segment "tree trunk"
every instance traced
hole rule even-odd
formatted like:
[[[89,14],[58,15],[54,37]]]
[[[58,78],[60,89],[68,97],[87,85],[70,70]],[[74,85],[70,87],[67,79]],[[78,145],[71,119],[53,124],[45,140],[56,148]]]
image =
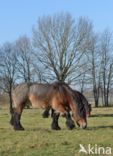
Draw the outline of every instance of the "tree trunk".
[[[99,105],[98,100],[96,97],[95,102],[95,107],[98,107],[98,103]]]
[[[98,88],[94,88],[93,93],[94,91],[94,95],[95,107],[98,107],[99,103],[99,88],[97,89]]]
[[[99,103],[99,99],[97,95],[97,92],[96,95],[94,97],[95,103],[95,107],[98,107]]]

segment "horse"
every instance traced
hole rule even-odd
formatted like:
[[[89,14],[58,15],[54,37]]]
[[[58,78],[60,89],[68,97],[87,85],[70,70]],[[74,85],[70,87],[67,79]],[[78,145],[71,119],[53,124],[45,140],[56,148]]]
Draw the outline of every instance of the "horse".
[[[59,82],[55,82],[51,84],[32,83],[23,83],[16,86],[12,91],[13,110],[14,110],[10,121],[11,125],[13,126],[15,130],[24,130],[23,126],[22,126],[20,121],[23,110],[25,106],[28,101],[30,102],[32,106],[36,108],[36,107],[44,109],[51,108],[55,111],[53,120],[51,125],[52,129],[59,129],[58,125],[54,125],[54,123],[59,116],[59,114],[63,116],[70,121],[69,112],[70,111],[72,112],[74,121],[75,122],[83,129],[87,127],[87,122],[85,108],[82,113],[81,115],[79,109],[79,108],[74,95],[72,91],[71,92],[71,88],[63,83]]]
[[[78,104],[80,109],[78,110],[82,111],[82,109],[80,108],[84,107],[86,111],[86,115],[88,118],[91,114],[92,109],[91,108],[91,104],[89,104],[86,98],[83,94],[76,90],[72,90],[74,93],[74,95]],[[71,118],[70,112],[68,112],[68,117],[66,123],[66,124],[68,128],[69,129],[73,129],[75,126],[73,120]],[[54,110],[50,108],[46,108],[48,109],[44,110],[43,115],[42,113],[43,118],[48,118],[49,117],[49,113],[51,109],[51,116],[53,119],[55,115],[54,114]],[[58,120],[59,116],[58,115],[57,119],[54,124],[58,125]],[[69,120],[70,117],[70,122]]]

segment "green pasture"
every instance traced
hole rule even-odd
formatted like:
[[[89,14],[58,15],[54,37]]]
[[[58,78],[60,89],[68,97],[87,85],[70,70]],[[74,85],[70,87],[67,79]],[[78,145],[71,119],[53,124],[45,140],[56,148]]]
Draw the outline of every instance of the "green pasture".
[[[61,117],[59,122],[60,126],[62,129],[58,131],[51,130],[51,118],[45,119],[41,116],[42,111],[37,109],[25,109],[22,116],[22,123],[25,129],[25,131],[14,131],[10,124],[9,125],[10,115],[7,109],[0,109],[0,156],[74,156],[87,155],[85,154],[80,154],[79,152],[79,148],[80,150],[79,144],[83,144],[86,148],[88,144],[101,146],[104,147],[108,147],[108,146],[112,148],[112,155],[110,156],[113,156],[113,108],[108,107],[110,108],[93,108],[92,115],[92,116],[88,118],[88,127],[86,130],[82,130],[78,128],[78,127],[72,130],[68,130],[65,125],[65,119]]]

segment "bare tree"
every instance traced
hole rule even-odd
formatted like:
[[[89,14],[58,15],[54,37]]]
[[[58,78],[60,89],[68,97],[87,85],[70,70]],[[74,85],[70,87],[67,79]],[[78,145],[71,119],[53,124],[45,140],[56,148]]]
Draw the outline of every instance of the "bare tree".
[[[14,44],[8,43],[6,43],[1,47],[0,52],[0,78],[1,82],[0,84],[1,90],[2,88],[4,92],[8,93],[10,102],[10,113],[13,113],[12,104],[12,88],[15,82],[17,74],[16,76],[16,65],[17,61],[14,49],[15,49],[14,46],[15,48]]]
[[[32,77],[33,63],[32,65],[33,61],[33,53],[32,46],[30,40],[27,36],[23,36],[19,38],[16,42],[17,59],[18,66],[17,64],[18,72],[18,76],[19,76],[18,78],[25,82],[29,82],[32,81]]]
[[[100,92],[102,96],[102,101],[106,107],[107,106],[108,106],[109,93],[111,84],[111,81],[113,77],[113,60],[112,53],[113,55],[112,49],[113,51],[112,35],[109,31],[105,31],[102,35],[99,35],[95,37],[95,34],[92,39],[92,44],[89,57],[90,57],[90,61],[89,66],[91,69],[91,78],[93,86],[93,91],[95,103],[95,107],[98,107],[99,103]]]
[[[92,32],[92,25],[90,21],[88,19],[80,17],[78,21],[77,24],[71,16],[71,15],[67,13],[65,14],[61,13],[53,16],[52,17],[50,16],[39,18],[37,25],[33,28],[33,44],[35,48],[35,54],[39,61],[44,65],[45,69],[45,74],[46,74],[49,81],[52,80],[66,81],[72,83],[79,75],[77,71],[86,63],[80,61],[82,57],[89,47],[89,45],[90,39],[89,41],[91,30]]]
[[[79,79],[78,78],[79,87],[80,85],[79,89],[80,87],[80,93],[81,91],[82,95],[85,89],[85,85],[87,84],[87,77],[86,70],[84,73],[83,71]]]
[[[111,81],[113,77],[113,37],[112,33],[108,30],[105,30],[102,35],[101,38],[101,55],[102,59],[101,57],[102,63],[101,61],[102,65],[102,82],[103,90],[104,102],[105,106],[108,106],[109,104],[109,95],[111,83]]]
[[[94,97],[95,107],[98,107],[99,103],[100,90],[100,86],[101,70],[101,57],[99,47],[99,35],[95,34],[97,33],[92,33],[90,37],[91,37],[90,48],[88,55],[89,59],[88,63],[89,69],[90,69],[88,73],[89,73],[89,83],[92,84],[93,89],[93,93]]]

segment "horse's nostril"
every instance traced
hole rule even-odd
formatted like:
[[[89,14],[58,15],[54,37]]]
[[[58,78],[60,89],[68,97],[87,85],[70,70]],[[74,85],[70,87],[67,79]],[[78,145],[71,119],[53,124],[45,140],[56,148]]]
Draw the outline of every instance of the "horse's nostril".
[[[87,125],[86,123],[85,123],[81,125],[80,128],[85,129],[86,129]]]
[[[85,129],[87,126],[88,125],[84,124],[82,125],[82,129]]]
[[[87,128],[86,124],[84,127],[83,125],[83,129],[86,129]]]

